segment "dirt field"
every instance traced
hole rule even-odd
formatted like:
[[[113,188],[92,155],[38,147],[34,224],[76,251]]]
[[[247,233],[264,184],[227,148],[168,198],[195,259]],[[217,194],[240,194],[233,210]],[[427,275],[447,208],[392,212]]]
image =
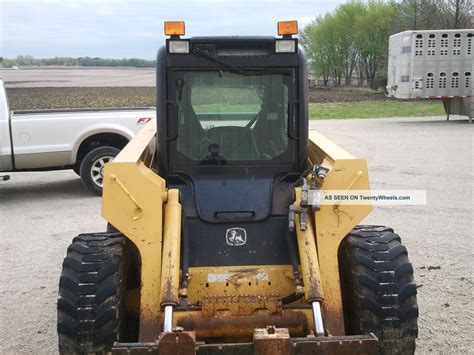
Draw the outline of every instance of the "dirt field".
[[[42,69],[0,70],[0,76],[5,82],[10,103],[11,110],[75,108],[125,107],[144,107],[155,106],[155,70],[151,68],[142,69],[128,68],[61,68],[51,69]],[[365,88],[338,89],[334,88],[318,88],[310,90],[309,97],[311,103],[324,103],[383,100],[388,100],[383,93],[369,90]]]
[[[46,67],[42,68],[22,68],[18,70],[6,69],[0,69],[0,76],[5,82],[8,87],[101,87],[144,86],[155,86],[155,82],[156,72],[154,68],[112,68],[80,67],[69,68],[65,67]]]
[[[56,87],[36,87],[32,88],[8,87],[7,91],[10,103],[11,110],[47,109],[70,108],[89,108],[112,107],[146,107],[155,106],[156,99],[155,96],[156,92],[154,87],[66,87],[62,88]],[[311,103],[325,103],[384,100],[390,100],[383,94],[379,92],[372,92],[366,89],[338,90],[333,88],[329,89],[317,88],[319,89],[311,89],[309,98]]]
[[[442,117],[421,118],[312,121],[311,125],[355,155],[368,159],[372,189],[426,189],[428,198],[427,206],[378,206],[364,223],[391,225],[401,236],[415,269],[420,313],[420,331],[417,346],[417,354],[472,354],[473,314],[472,297],[474,289],[473,280],[473,175],[473,126],[463,119],[446,122]],[[0,183],[0,240],[2,244],[0,270],[0,354],[52,354],[57,352],[56,317],[56,301],[61,263],[71,238],[79,233],[105,230],[105,222],[100,216],[100,199],[85,192],[78,177],[71,171],[36,173],[14,173],[10,182]]]
[[[339,103],[359,101],[370,101],[391,100],[395,100],[387,98],[383,92],[379,91],[373,91],[367,88],[340,88],[340,89],[332,87],[320,87],[316,88],[309,89],[309,99],[310,103]]]
[[[66,88],[47,87],[49,88],[8,88],[7,93],[9,100],[11,110],[55,109],[68,108],[92,108],[115,107],[154,107],[156,103],[155,87],[91,87],[86,88],[82,87],[78,88],[64,87]]]

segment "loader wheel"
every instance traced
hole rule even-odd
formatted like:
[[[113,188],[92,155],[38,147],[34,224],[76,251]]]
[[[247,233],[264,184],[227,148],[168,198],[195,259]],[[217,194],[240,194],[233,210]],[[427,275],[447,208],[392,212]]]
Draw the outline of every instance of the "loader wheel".
[[[417,320],[418,316],[418,309],[416,296],[417,291],[413,276],[413,268],[407,257],[407,251],[400,241],[400,237],[389,228],[381,226],[356,226],[342,243],[339,254],[339,260],[341,267],[341,279],[346,330],[347,334],[366,334],[373,333],[379,338],[379,347],[381,354],[413,354],[415,350],[415,342],[418,332]]]
[[[125,285],[124,276],[124,249],[125,239],[120,233],[98,233],[96,234],[82,234],[75,238],[69,247],[64,261],[59,284],[59,296],[57,304],[58,315],[57,328],[59,339],[59,350],[61,354],[84,354],[109,352],[114,342],[118,339],[120,331],[123,327],[121,323],[123,307],[123,297]]]
[[[102,194],[103,184],[103,169],[106,163],[111,162],[118,154],[120,150],[114,147],[108,146],[103,146],[91,150],[83,159],[80,166],[80,175],[84,186],[92,193],[99,196]]]

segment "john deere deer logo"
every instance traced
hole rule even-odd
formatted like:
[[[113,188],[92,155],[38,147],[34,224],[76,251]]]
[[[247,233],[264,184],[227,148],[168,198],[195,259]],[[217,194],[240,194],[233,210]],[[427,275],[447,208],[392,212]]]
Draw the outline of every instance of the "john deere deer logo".
[[[226,241],[228,245],[233,246],[240,246],[246,244],[246,240],[247,238],[246,234],[246,230],[242,228],[234,227],[235,228],[231,228],[227,229],[226,234]]]

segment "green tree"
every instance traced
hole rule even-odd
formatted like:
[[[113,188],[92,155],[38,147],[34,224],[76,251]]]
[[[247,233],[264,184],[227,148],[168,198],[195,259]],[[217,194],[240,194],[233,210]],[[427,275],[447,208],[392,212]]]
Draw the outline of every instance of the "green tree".
[[[472,8],[472,0],[446,0],[441,2],[441,10],[444,15],[443,19],[444,21],[444,26],[447,28],[455,29],[472,28],[471,16],[474,16],[471,14]]]
[[[313,73],[323,78],[326,86],[330,77],[334,80],[335,85],[340,85],[343,77],[347,83],[349,83],[355,67],[356,59],[356,52],[351,35],[351,29],[344,26],[352,15],[349,11],[333,14],[327,14],[318,18],[305,28],[302,35],[302,42],[307,52],[311,65]]]
[[[432,29],[440,28],[440,19],[439,0],[404,0],[397,4],[399,21],[396,30],[398,31],[409,30]]]
[[[396,32],[407,30],[453,29],[472,28],[471,19],[471,0],[403,0],[397,4],[399,13],[398,16],[399,18]]]
[[[376,77],[383,79],[386,74],[381,73],[386,67],[388,44],[388,38],[393,32],[397,11],[396,3],[388,3],[381,1],[371,1],[366,3],[361,1],[352,1],[338,7],[333,14],[327,14],[317,18],[304,29],[302,37],[302,42],[308,54],[310,60],[313,73],[322,77],[326,85],[328,77],[331,77],[336,85],[341,85],[341,78],[345,79],[346,84],[350,84],[354,71],[358,73],[359,78],[365,77],[372,88],[377,87]]]
[[[366,12],[366,8],[362,2],[358,1],[353,1],[339,6],[336,10],[334,16],[337,29],[337,38],[340,58],[346,85],[351,84],[353,74],[356,69],[359,56],[357,45],[357,30],[356,25],[358,18],[362,17]]]
[[[318,17],[304,29],[301,35],[301,41],[306,50],[309,60],[312,73],[317,76],[323,78],[324,85],[327,85],[332,72],[331,51],[328,47],[331,45],[329,39],[325,37],[327,31],[324,25],[325,17]]]
[[[378,71],[380,71],[381,77],[383,82],[383,76],[386,76],[386,69],[388,54],[388,40],[394,29],[396,20],[397,9],[394,3],[388,3],[372,1],[367,4],[367,10],[365,14],[357,18],[355,25],[357,32],[357,42],[358,50],[369,87],[376,89],[377,85],[375,79]]]

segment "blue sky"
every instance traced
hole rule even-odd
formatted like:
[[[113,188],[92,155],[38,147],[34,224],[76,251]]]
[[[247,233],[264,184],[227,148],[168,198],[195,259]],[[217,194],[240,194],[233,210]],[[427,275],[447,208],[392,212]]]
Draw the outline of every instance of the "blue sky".
[[[0,0],[0,56],[9,58],[27,54],[39,58],[59,56],[92,56],[116,58],[134,57],[150,59],[154,58],[157,48],[164,42],[163,27],[163,20],[185,20],[187,36],[212,35],[276,35],[276,21],[298,19],[301,28],[317,15],[331,11],[344,1],[327,1],[317,0],[309,1],[249,0],[231,1],[217,0],[184,1],[108,0]]]

